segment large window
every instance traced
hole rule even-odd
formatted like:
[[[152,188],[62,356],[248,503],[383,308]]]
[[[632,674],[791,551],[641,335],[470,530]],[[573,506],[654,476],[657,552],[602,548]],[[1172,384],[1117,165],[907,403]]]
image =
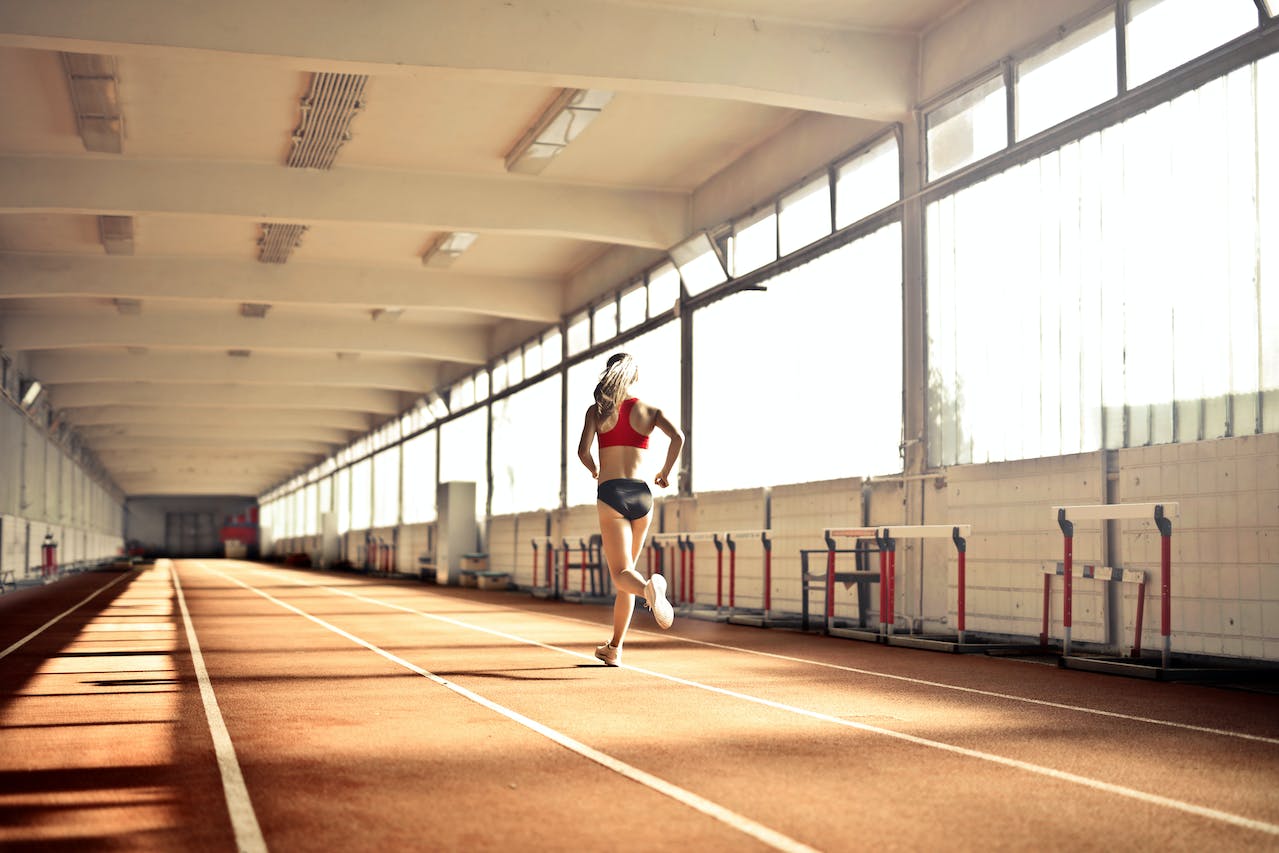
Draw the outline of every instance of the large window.
[[[680,343],[678,322],[669,322],[617,347],[617,351],[629,352],[635,359],[639,369],[639,381],[635,387],[636,396],[648,404],[658,407],[673,424],[680,425]],[[578,459],[577,450],[586,411],[593,402],[593,391],[611,351],[591,360],[574,365],[568,370],[567,479],[567,498],[569,506],[595,503],[597,483]],[[656,496],[674,494],[678,488],[679,467],[678,462],[672,471],[669,489],[664,491],[651,484],[664,461],[667,445],[664,434],[655,431],[643,470],[638,474],[649,483]],[[598,448],[592,444],[592,451],[598,463]]]
[[[493,403],[492,473],[493,481],[492,514],[497,515],[558,507],[560,490],[561,394],[561,378],[555,374],[515,394]]]
[[[371,459],[367,458],[355,463],[351,467],[351,530],[366,530],[372,526],[372,464]]]
[[[403,444],[402,451],[403,502],[402,515],[404,523],[411,524],[433,521],[436,517],[436,451],[437,433],[433,430],[414,437]]]
[[[925,117],[928,158],[928,179],[936,179],[997,152],[1007,146],[1007,113],[1005,85],[1002,76],[995,76],[931,111]]]
[[[396,445],[378,453],[373,458],[373,474],[374,496],[372,521],[374,527],[388,527],[398,524],[400,507],[400,446]]]
[[[335,485],[334,494],[337,522],[337,530],[338,534],[344,534],[352,529],[351,518],[351,469],[347,467],[337,471],[334,476]]]
[[[1279,233],[1279,170],[1266,154],[1279,148],[1279,57],[1271,56],[1144,113],[927,206],[930,462],[935,465],[1015,459],[1279,430],[1279,253],[1265,234]]]
[[[488,408],[480,408],[466,415],[448,422],[440,427],[439,476],[441,483],[457,481],[474,482],[476,486],[476,518],[484,518],[487,501],[487,448]]]
[[[1116,96],[1118,88],[1114,15],[1109,12],[1068,34],[1052,45],[1022,60],[1017,66],[1017,137],[1022,140]]]
[[[692,441],[695,490],[699,492],[901,471],[902,323],[901,228],[894,224],[766,282],[766,292],[742,292],[699,310],[694,316],[694,400]]]
[[[899,200],[900,196],[901,172],[898,140],[894,134],[873,145],[867,150],[854,156],[837,167],[835,191],[836,203],[835,228],[842,229]]]
[[[1126,32],[1127,80],[1130,88],[1146,82],[1258,26],[1257,6],[1250,0],[1129,0]]]

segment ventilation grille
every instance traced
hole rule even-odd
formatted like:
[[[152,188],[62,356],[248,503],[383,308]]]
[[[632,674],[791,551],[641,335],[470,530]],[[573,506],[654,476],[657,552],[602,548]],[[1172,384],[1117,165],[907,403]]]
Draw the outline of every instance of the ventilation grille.
[[[95,152],[122,153],[123,118],[119,103],[115,59],[110,56],[64,52],[61,56],[71,95],[78,129],[86,150]]]
[[[302,236],[307,230],[307,226],[299,224],[279,223],[263,223],[262,228],[262,235],[258,242],[259,248],[259,261],[266,263],[286,263],[293,249],[300,245]]]
[[[301,121],[293,135],[293,145],[286,162],[286,166],[298,168],[330,169],[341,146],[350,139],[349,128],[351,121],[363,106],[362,96],[368,75],[355,75],[320,72],[313,75],[310,90],[301,103]]]

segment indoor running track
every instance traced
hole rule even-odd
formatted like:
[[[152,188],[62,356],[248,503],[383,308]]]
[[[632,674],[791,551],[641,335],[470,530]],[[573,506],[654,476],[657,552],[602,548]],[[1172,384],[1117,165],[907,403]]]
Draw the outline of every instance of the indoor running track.
[[[608,609],[537,600],[521,594],[467,590],[230,561],[187,560],[137,570],[92,572],[0,598],[0,848],[42,850],[672,850],[1279,850],[1279,696],[1136,680],[978,656],[959,656],[680,618],[669,632],[657,631],[648,612],[638,611],[622,668],[605,668],[591,654],[607,636]]]

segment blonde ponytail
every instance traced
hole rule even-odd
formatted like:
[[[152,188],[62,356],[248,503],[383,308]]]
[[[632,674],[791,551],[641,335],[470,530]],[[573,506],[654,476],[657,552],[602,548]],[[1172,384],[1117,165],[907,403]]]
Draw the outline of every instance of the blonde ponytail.
[[[608,419],[626,398],[626,393],[638,378],[638,366],[628,353],[617,353],[610,357],[597,385],[594,394],[597,410],[601,419]]]

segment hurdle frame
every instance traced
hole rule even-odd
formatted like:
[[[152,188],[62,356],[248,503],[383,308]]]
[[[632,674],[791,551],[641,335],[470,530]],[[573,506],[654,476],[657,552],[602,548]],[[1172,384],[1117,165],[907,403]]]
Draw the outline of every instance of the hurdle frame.
[[[1147,578],[1146,571],[1083,564],[1080,578],[1120,584],[1129,583],[1137,584],[1138,589],[1135,619],[1134,639],[1129,656],[1135,659],[1141,658],[1141,649],[1144,615],[1144,601]],[[1047,648],[1050,626],[1051,578],[1055,576],[1064,576],[1064,563],[1060,561],[1054,564],[1043,563],[1042,569],[1044,576],[1044,601],[1040,639],[1041,648]]]
[[[543,598],[558,598],[557,575],[555,569],[555,551],[554,538],[548,535],[531,537],[533,556],[533,569],[530,592],[534,597]],[[538,586],[539,554],[539,542],[545,545],[545,563],[547,582],[545,586]]]
[[[824,549],[800,549],[801,569],[801,626],[803,630],[809,630],[809,599],[812,588],[819,587],[824,590],[822,633],[833,636],[877,642],[882,641],[882,631],[869,626],[869,585],[878,581],[881,585],[881,614],[882,610],[882,583],[885,555],[880,551],[880,571],[876,572],[860,567],[874,550],[862,547],[863,542],[875,540],[879,527],[850,527],[846,528],[827,528],[823,530]],[[858,587],[858,627],[836,626],[834,614],[834,588],[836,583],[856,583]],[[841,553],[854,554],[855,569],[851,572],[836,572],[836,556]],[[809,554],[826,554],[826,566],[821,573],[809,571]],[[835,538],[854,539],[854,547],[841,549],[836,546]]]
[[[1160,624],[1161,642],[1161,667],[1168,670],[1171,659],[1171,553],[1172,517],[1179,517],[1179,503],[1174,501],[1062,506],[1053,506],[1058,526],[1063,535],[1063,663],[1071,659],[1073,554],[1075,522],[1093,520],[1098,521],[1153,520],[1161,538],[1160,579],[1161,616]]]

